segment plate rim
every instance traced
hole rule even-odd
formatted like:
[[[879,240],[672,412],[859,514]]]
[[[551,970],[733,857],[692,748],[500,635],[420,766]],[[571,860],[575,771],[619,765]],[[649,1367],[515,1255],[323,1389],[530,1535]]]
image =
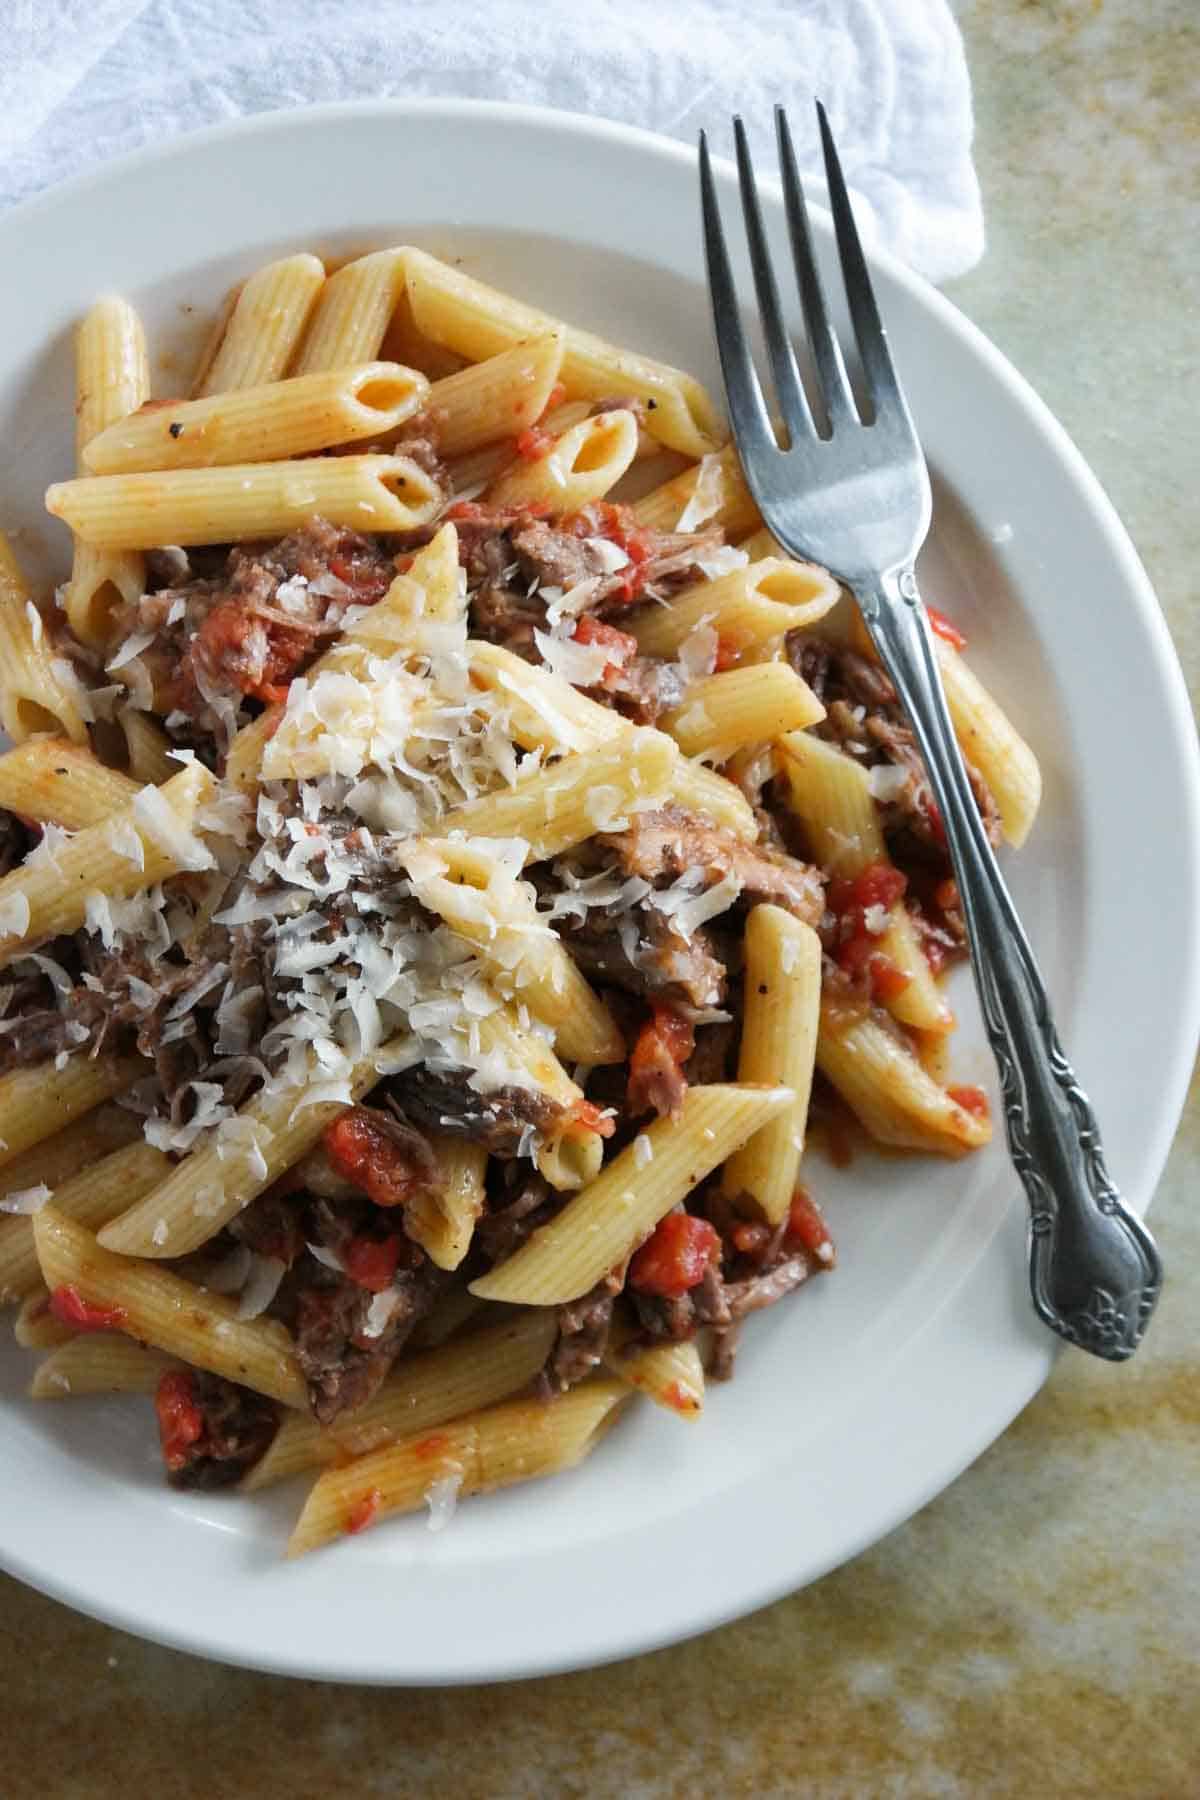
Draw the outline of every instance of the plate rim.
[[[310,1646],[277,1642],[272,1651],[245,1648],[209,1625],[183,1619],[160,1626],[122,1602],[118,1588],[97,1596],[0,1542],[0,1566],[32,1587],[76,1610],[168,1647],[259,1670],[313,1679],[381,1685],[455,1685],[520,1678],[596,1666],[683,1640],[755,1610],[796,1589],[795,1573],[768,1574],[717,1609],[692,1608],[681,1621],[677,1608],[660,1630],[636,1630],[624,1641],[599,1649],[569,1648],[556,1655],[503,1652],[484,1661],[424,1673],[400,1672],[378,1660],[370,1667],[323,1662]],[[1179,832],[1193,894],[1200,895],[1200,759],[1190,698],[1164,615],[1136,549],[1099,479],[1065,429],[1027,379],[954,302],[880,246],[871,246],[868,260],[909,293],[937,330],[952,333],[1008,394],[1075,486],[1134,607],[1165,698],[1162,723],[1178,768],[1185,809]],[[107,161],[28,198],[0,215],[0,238],[92,190],[136,175],[139,168],[202,154],[209,145],[293,130],[305,122],[433,115],[442,120],[487,120],[618,144],[680,164],[695,165],[695,150],[678,140],[603,117],[507,102],[437,98],[339,102],[275,109],[203,128]],[[1139,1212],[1149,1208],[1181,1117],[1200,1034],[1200,920],[1197,916],[1179,962],[1181,1005],[1155,1128],[1142,1144],[1144,1192],[1133,1198]],[[1038,1392],[1062,1348],[1048,1338],[1027,1377],[976,1433],[955,1440],[955,1453],[906,1490],[904,1505],[881,1531],[876,1524],[832,1553],[801,1579],[805,1586],[894,1530],[943,1490],[1000,1435]],[[728,178],[734,171],[729,158],[713,158],[719,173]],[[822,233],[830,230],[827,212],[814,206]],[[976,1268],[959,1291],[980,1278]]]

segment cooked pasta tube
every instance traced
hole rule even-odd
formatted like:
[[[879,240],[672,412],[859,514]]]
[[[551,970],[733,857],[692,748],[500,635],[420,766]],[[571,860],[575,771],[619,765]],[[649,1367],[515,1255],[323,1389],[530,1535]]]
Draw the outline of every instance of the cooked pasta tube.
[[[37,1400],[55,1400],[122,1393],[155,1394],[162,1375],[180,1366],[174,1358],[115,1333],[103,1332],[75,1336],[54,1349],[39,1365],[29,1386],[30,1397]]]
[[[0,754],[0,807],[42,823],[54,823],[74,831],[94,825],[132,803],[140,784],[128,775],[103,765],[88,746],[60,738],[37,738]]]
[[[297,375],[340,368],[377,358],[405,283],[404,255],[400,249],[386,249],[363,256],[341,267],[324,285],[295,365]]]
[[[573,1467],[590,1452],[629,1394],[620,1382],[595,1378],[548,1404],[537,1401],[513,1401],[448,1423],[437,1430],[410,1436],[347,1465],[327,1469],[316,1481],[291,1537],[287,1553],[290,1559],[393,1513],[415,1511],[442,1490],[459,1497],[490,1491]]]
[[[449,464],[449,486],[452,492],[467,497],[480,493],[514,463],[515,441],[510,437],[505,437],[452,459]],[[538,421],[539,429],[554,437],[559,437],[592,416],[592,405],[586,401],[562,403]],[[639,435],[639,455],[643,441]]]
[[[54,1188],[93,1166],[106,1156],[142,1137],[142,1121],[135,1115],[117,1104],[104,1104],[77,1118],[54,1135],[36,1143],[26,1150],[8,1159],[0,1172],[0,1202],[19,1192],[44,1185]],[[5,1233],[5,1221],[0,1220],[0,1237]],[[0,1278],[0,1293],[5,1283]]]
[[[666,532],[697,530],[707,527],[720,527],[728,541],[737,540],[762,524],[757,508],[745,482],[735,448],[732,444],[715,454],[704,456],[700,462],[652,490],[634,503],[632,509],[641,525]]]
[[[190,1152],[161,1182],[105,1226],[99,1235],[103,1247],[126,1254],[152,1258],[177,1257],[198,1249],[319,1142],[324,1127],[345,1110],[347,1094],[351,1103],[361,1100],[379,1080],[376,1060],[387,1055],[387,1046],[354,1062],[344,1075],[332,1081],[313,1055],[308,1082],[263,1089],[239,1110],[236,1135],[226,1122],[216,1139]],[[340,1090],[338,1098],[321,1098],[330,1087]]]
[[[739,1083],[784,1084],[796,1095],[792,1105],[769,1120],[728,1159],[722,1174],[722,1191],[733,1200],[743,1193],[755,1203],[766,1220],[775,1225],[786,1216],[795,1191],[803,1147],[817,1036],[821,981],[821,943],[815,931],[774,905],[757,905],[749,913],[744,938],[744,1008],[738,1067]]]
[[[650,1160],[630,1144],[548,1224],[540,1228],[510,1259],[471,1284],[471,1291],[482,1298],[526,1304],[561,1304],[586,1294],[608,1271],[624,1261],[698,1182],[771,1118],[793,1107],[795,1096],[790,1088],[760,1088],[724,1084],[689,1088],[677,1117],[659,1118],[640,1135],[650,1143]]]
[[[559,374],[563,352],[563,331],[554,329],[540,337],[472,365],[431,385],[425,405],[425,416],[431,426],[441,456],[453,459],[503,438],[513,438],[542,418]]]
[[[150,397],[149,366],[142,323],[135,309],[122,299],[111,297],[98,300],[89,310],[76,333],[76,450],[79,469],[88,443],[116,421],[136,412]],[[143,557],[123,549],[103,550],[76,540],[72,572],[65,594],[65,609],[70,627],[79,641],[98,649],[108,640],[114,610],[124,603],[135,603],[146,587]]]
[[[197,469],[234,464],[254,464],[301,457],[323,449],[381,435],[400,426],[419,410],[430,390],[425,376],[396,364],[373,362],[151,408],[116,422],[89,442],[83,455],[84,469],[95,476],[162,470]]]
[[[615,819],[664,799],[679,760],[676,746],[665,734],[651,729],[634,729],[584,755],[574,754],[531,774],[519,777],[510,789],[464,803],[448,812],[440,822],[441,832],[521,838],[529,844],[528,861],[543,861],[557,856],[597,832],[614,829]]]
[[[487,838],[463,842],[440,838],[413,840],[406,848],[406,865],[416,899],[479,949],[481,959],[509,993],[553,1031],[556,1051],[569,1060],[593,1065],[624,1061],[625,1041],[606,1005],[596,995],[553,930],[538,914],[535,889],[516,878],[498,859]]]
[[[50,1292],[39,1278],[35,1286],[22,1300],[13,1323],[13,1332],[16,1343],[25,1349],[49,1349],[66,1344],[76,1338],[76,1328],[58,1317],[52,1309]]]
[[[500,1401],[524,1388],[538,1374],[551,1350],[557,1330],[555,1314],[544,1310],[524,1310],[462,1338],[418,1355],[405,1356],[370,1399],[324,1428],[309,1414],[289,1413],[262,1459],[250,1469],[240,1485],[244,1491],[255,1491],[305,1470],[367,1454],[412,1433],[421,1432]]]
[[[325,270],[317,257],[303,253],[273,261],[251,275],[239,289],[211,361],[202,370],[193,391],[198,398],[279,381],[286,374],[325,281]]]
[[[699,1346],[695,1338],[679,1342],[641,1343],[626,1322],[615,1316],[604,1357],[604,1367],[626,1385],[646,1395],[657,1404],[685,1419],[697,1419],[702,1412],[705,1394],[705,1379]]]
[[[731,652],[740,653],[794,629],[815,623],[836,604],[839,597],[838,585],[827,572],[811,564],[767,558],[685,589],[666,606],[644,606],[628,625],[644,654],[671,656],[697,626],[712,625]]]
[[[1037,756],[959,652],[942,638],[935,636],[934,642],[945,695],[958,742],[964,754],[984,778],[996,802],[1005,839],[1016,848],[1024,844],[1035,821],[1041,802],[1042,778]]]
[[[334,524],[374,532],[407,531],[429,522],[441,500],[433,479],[412,458],[396,455],[356,455],[124,475],[94,476],[52,485],[45,496],[48,511],[61,518],[84,540],[110,548],[147,548],[166,543],[188,546],[285,535],[317,513]]]
[[[239,1319],[236,1301],[198,1287],[168,1270],[139,1259],[118,1256],[100,1247],[93,1234],[48,1205],[34,1216],[35,1237],[44,1280],[49,1289],[73,1288],[83,1305],[108,1313],[110,1327],[178,1359],[300,1409],[307,1406],[307,1389],[288,1334],[280,1323],[266,1318]]]
[[[890,863],[868,771],[843,751],[809,733],[795,731],[778,740],[776,764],[786,802],[803,823],[818,863],[837,875],[852,878],[871,866]],[[946,1032],[953,1026],[953,1016],[932,973],[907,910],[898,901],[871,927],[877,953],[887,958],[905,978],[904,985],[887,992],[886,1007],[901,1022],[926,1031]]]
[[[213,866],[213,857],[193,830],[197,810],[213,789],[213,778],[198,762],[183,767],[163,788],[141,788],[128,808],[109,819],[80,831],[51,857],[22,865],[0,880],[0,967],[31,944],[75,931],[84,924],[93,895],[108,901],[127,898],[183,870],[197,870]]]
[[[435,1304],[432,1310],[417,1323],[408,1342],[414,1350],[436,1347],[462,1331],[471,1320],[488,1313],[495,1314],[495,1309],[490,1309],[486,1302],[478,1300],[464,1287],[451,1287]]]
[[[991,1141],[991,1121],[963,1107],[927,1073],[915,1056],[895,1034],[870,1014],[827,1002],[822,1007],[816,1054],[816,1065],[838,1091],[871,1136],[881,1143],[954,1157]]]
[[[148,1066],[140,1057],[92,1056],[72,1055],[60,1069],[56,1059],[11,1070],[0,1077],[0,1168],[7,1166],[33,1146],[51,1138],[85,1114],[129,1088],[133,1082],[146,1073]]]
[[[543,456],[513,462],[486,491],[486,502],[499,506],[549,505],[557,512],[575,512],[606,495],[635,460],[638,446],[638,428],[635,416],[628,410],[613,410],[586,419],[557,438]]]
[[[542,1136],[535,1149],[535,1163],[543,1176],[555,1190],[571,1191],[585,1185],[596,1174],[602,1160],[603,1146],[599,1133],[589,1124],[582,1110],[583,1095],[540,1033],[523,1025],[511,1005],[502,1006],[472,1022],[480,1059],[505,1070],[507,1080],[543,1096],[562,1111],[559,1127]]]
[[[18,744],[36,733],[55,732],[81,744],[87,739],[86,702],[81,684],[70,662],[56,654],[45,624],[4,533],[0,531],[0,727]]]
[[[127,770],[135,788],[144,784],[161,785],[179,771],[180,763],[171,753],[173,746],[165,731],[151,715],[137,707],[122,705],[116,711],[116,723],[125,741]]]
[[[564,331],[564,352],[560,376],[570,398],[608,399],[614,395],[634,395],[645,403],[647,428],[655,438],[686,455],[701,456],[717,447],[724,434],[711,398],[696,379],[670,366],[614,346],[508,297],[417,249],[404,250],[408,299],[417,328],[427,337],[447,345],[475,362],[556,328]]]
[[[802,678],[785,662],[772,662],[761,665],[734,669],[699,678],[690,685],[683,703],[661,716],[661,727],[673,736],[686,756],[705,756],[722,763],[740,749],[773,740],[784,733],[813,725],[825,717],[825,708]]]
[[[58,1211],[95,1232],[167,1178],[172,1166],[167,1156],[144,1141],[135,1141],[113,1151],[88,1168],[52,1185],[52,1200]],[[0,1218],[0,1300],[20,1297],[32,1290],[41,1279],[31,1217]],[[41,1185],[51,1185],[44,1175]]]
[[[450,1271],[458,1267],[469,1250],[476,1222],[484,1208],[484,1177],[488,1156],[485,1146],[446,1135],[438,1137],[434,1144],[438,1167],[438,1184],[435,1190],[420,1189],[403,1210],[406,1234],[423,1248],[437,1267]]]

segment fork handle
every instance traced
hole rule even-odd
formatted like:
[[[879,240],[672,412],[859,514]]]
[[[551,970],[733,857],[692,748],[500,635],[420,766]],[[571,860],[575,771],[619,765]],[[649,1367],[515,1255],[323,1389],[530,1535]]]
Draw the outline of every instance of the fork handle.
[[[1136,1350],[1162,1288],[1162,1265],[1153,1237],[1124,1203],[1107,1172],[1096,1117],[1058,1040],[1045,987],[980,819],[944,697],[931,631],[912,568],[903,568],[874,580],[852,584],[868,630],[911,722],[941,814],[967,927],[973,972],[1000,1079],[1010,1155],[1025,1188],[1030,1210],[1029,1263],[1033,1303],[1041,1319],[1067,1341],[1108,1360],[1125,1360]]]

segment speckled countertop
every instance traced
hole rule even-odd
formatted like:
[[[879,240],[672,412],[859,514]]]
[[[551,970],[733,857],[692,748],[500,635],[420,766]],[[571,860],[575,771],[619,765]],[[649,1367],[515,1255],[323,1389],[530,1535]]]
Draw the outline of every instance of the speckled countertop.
[[[967,1474],[909,1524],[813,1588],[694,1643],[593,1673],[488,1689],[425,1693],[335,1689],[226,1670],[126,1638],[0,1578],[0,1792],[5,1800],[286,1794],[290,1800],[431,1793],[473,1796],[850,1796],[1106,1796],[1106,1800],[1191,1800],[1200,1795],[1200,1258],[1200,1110],[1194,1094],[1154,1210],[1172,1276],[1147,1348],[1123,1371],[1065,1354],[1043,1394]],[[1200,445],[1194,372],[1200,359],[1200,270],[1195,239],[1200,190],[1200,17],[1195,0],[962,0],[959,10],[974,76],[990,241],[987,260],[951,294],[1032,380],[1098,471],[1149,567],[1194,689],[1200,678],[1200,624],[1192,610],[1200,551]]]

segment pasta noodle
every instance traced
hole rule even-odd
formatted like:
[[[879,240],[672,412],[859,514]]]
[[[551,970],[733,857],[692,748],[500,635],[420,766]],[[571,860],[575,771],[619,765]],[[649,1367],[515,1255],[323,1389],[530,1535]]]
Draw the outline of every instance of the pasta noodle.
[[[194,392],[200,398],[278,381],[285,375],[325,282],[325,270],[317,257],[304,253],[274,261],[254,273],[242,286],[223,326],[217,350],[195,385]]]

